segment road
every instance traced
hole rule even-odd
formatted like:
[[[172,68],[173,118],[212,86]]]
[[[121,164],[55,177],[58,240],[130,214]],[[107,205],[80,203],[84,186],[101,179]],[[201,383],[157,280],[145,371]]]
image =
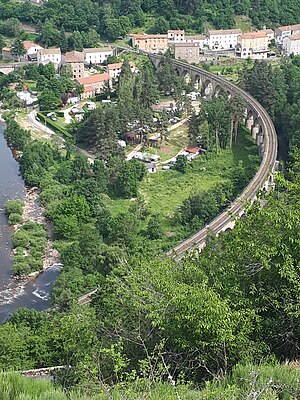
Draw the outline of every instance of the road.
[[[42,123],[36,120],[37,112],[34,110],[27,114],[27,119],[28,123],[47,134],[50,139],[53,135],[61,141],[61,144],[65,145],[66,143],[65,139],[62,137],[58,135],[53,131]],[[97,156],[94,154],[78,147],[74,145],[74,149],[85,156],[89,159],[89,162],[93,163]]]

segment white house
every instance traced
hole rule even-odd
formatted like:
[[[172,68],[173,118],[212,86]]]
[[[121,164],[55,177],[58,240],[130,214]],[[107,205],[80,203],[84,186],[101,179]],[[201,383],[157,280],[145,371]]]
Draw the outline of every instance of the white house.
[[[24,56],[26,58],[29,60],[36,60],[38,51],[43,49],[43,47],[31,41],[25,40],[27,41],[23,41],[23,45],[26,52]]]
[[[62,63],[62,58],[61,49],[59,48],[46,48],[48,49],[44,49],[38,50],[37,55],[37,59],[38,63],[45,64],[49,62],[52,62],[57,70],[59,69]]]
[[[292,54],[296,55],[300,55],[300,33],[285,37],[283,40],[282,49],[283,53],[285,56],[289,56]]]
[[[200,48],[208,47],[208,37],[205,35],[197,34],[195,35],[185,35],[185,42],[190,43],[198,43]]]
[[[209,49],[214,50],[234,50],[237,44],[237,40],[238,36],[242,34],[242,31],[239,29],[229,29],[227,30],[209,30],[208,33],[208,45]]]
[[[295,24],[297,25],[282,26],[276,29],[275,32],[275,40],[277,45],[281,46],[285,37],[293,35],[300,33],[300,24]]]
[[[183,30],[168,30],[167,33],[168,37],[168,41],[172,43],[184,42],[183,41],[185,40],[185,31]]]
[[[238,36],[238,42],[235,49],[236,56],[244,59],[248,58],[257,59],[266,59],[268,54],[268,43],[269,39],[266,31],[258,31],[256,32],[251,32],[243,34]]]
[[[117,79],[119,76],[121,72],[123,63],[121,62],[118,63],[108,64],[106,68],[107,72],[112,79]],[[138,72],[138,71],[134,63],[133,62],[129,62],[131,68],[131,72],[133,73]]]
[[[108,57],[113,55],[113,51],[114,50],[109,47],[105,47],[107,48],[86,48],[83,50],[84,56],[84,61],[86,65],[91,65],[89,64],[97,65],[102,64],[106,61]]]

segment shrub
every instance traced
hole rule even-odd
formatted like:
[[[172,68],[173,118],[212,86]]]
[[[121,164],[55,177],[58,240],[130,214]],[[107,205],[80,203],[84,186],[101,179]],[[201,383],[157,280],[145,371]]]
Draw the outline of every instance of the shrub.
[[[8,221],[10,225],[15,225],[21,223],[22,219],[22,216],[20,214],[16,213],[11,213],[8,218]]]
[[[5,205],[5,212],[8,217],[11,215],[9,214],[15,214],[22,215],[24,203],[20,200],[9,200]]]

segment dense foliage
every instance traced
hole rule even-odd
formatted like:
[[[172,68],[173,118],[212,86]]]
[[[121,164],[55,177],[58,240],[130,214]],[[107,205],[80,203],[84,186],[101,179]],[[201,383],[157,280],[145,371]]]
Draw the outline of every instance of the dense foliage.
[[[299,22],[299,0],[287,1],[274,0],[274,2],[249,0],[245,2],[234,0],[219,1],[207,0],[203,1],[197,0],[184,1],[180,0],[112,0],[108,1],[96,0],[50,0],[44,3],[41,7],[37,7],[29,2],[19,2],[0,0],[0,14],[3,21],[0,25],[0,33],[10,36],[23,34],[19,21],[36,25],[39,31],[39,42],[45,46],[54,45],[59,45],[63,50],[72,49],[82,50],[83,47],[94,47],[99,40],[99,34],[113,40],[124,37],[127,33],[137,28],[142,27],[149,16],[155,16],[148,32],[163,33],[168,29],[184,29],[188,31],[203,32],[207,23],[221,29],[235,27],[235,15],[244,15],[250,17],[254,25],[258,27],[290,24]],[[71,35],[65,34],[72,31]]]
[[[207,382],[205,388],[197,389],[190,385],[179,384],[175,386],[172,382],[164,383],[160,381],[152,382],[140,378],[137,382],[117,385],[113,388],[92,386],[88,388],[76,390],[66,393],[49,382],[44,380],[31,380],[11,372],[0,374],[0,390],[4,400],[20,400],[24,399],[37,400],[49,399],[54,400],[107,400],[111,399],[120,400],[143,400],[145,397],[150,400],[176,400],[180,399],[199,400],[214,400],[219,399],[242,400],[252,398],[258,394],[261,400],[276,400],[281,399],[292,400],[300,396],[299,379],[299,370],[292,365],[283,365],[275,364],[271,365],[263,364],[259,366],[249,364],[236,366],[232,373],[223,380],[217,379],[212,382]]]

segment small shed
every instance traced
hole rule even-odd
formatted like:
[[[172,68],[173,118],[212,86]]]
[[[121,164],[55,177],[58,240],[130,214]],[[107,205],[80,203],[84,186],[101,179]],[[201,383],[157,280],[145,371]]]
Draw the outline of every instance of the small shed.
[[[146,168],[149,173],[155,173],[157,172],[157,168],[155,163],[153,162],[149,163],[145,163]]]

